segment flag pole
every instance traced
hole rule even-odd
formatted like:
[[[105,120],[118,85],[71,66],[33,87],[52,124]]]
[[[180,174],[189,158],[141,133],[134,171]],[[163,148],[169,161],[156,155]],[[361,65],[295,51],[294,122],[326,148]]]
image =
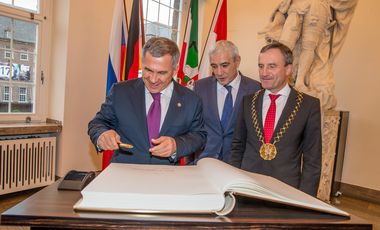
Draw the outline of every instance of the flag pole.
[[[181,50],[183,45],[186,35],[187,27],[188,27],[188,23],[190,12],[191,6],[192,4],[191,3],[195,0],[191,0],[188,8],[188,14],[187,12],[186,22],[184,30],[182,43]]]
[[[204,56],[204,53],[206,49],[206,45],[207,46],[211,31],[212,27],[213,29],[213,24],[216,23],[215,20],[216,14],[217,12],[220,7],[220,2],[224,0],[218,0],[217,6],[216,6],[212,21],[210,27],[206,41],[203,47],[203,50],[199,64],[200,62],[201,64]]]
[[[145,37],[144,22],[143,7],[142,0],[139,0],[140,12],[140,17],[141,33],[141,41],[143,47],[145,43]]]
[[[179,72],[177,73],[177,77],[176,81],[180,84],[184,84],[182,81],[181,77],[184,78],[184,77],[183,68],[185,64],[185,62],[186,56],[185,58],[186,52],[183,48],[185,42],[187,30],[190,13],[192,4],[192,1],[195,1],[193,0],[191,0],[189,5],[188,10],[185,27],[183,35],[182,43],[181,47],[181,51],[179,63]],[[183,75],[183,76],[179,77],[178,75]]]
[[[129,27],[128,29],[128,24],[127,9],[125,1],[127,0],[123,0],[124,11],[125,13],[126,27],[127,31],[125,32],[128,33]]]

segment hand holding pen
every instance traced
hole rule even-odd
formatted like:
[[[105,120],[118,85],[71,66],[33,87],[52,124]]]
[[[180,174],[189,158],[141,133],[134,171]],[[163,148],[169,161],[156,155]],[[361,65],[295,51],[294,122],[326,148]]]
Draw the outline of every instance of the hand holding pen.
[[[115,150],[121,148],[125,149],[129,149],[133,148],[133,145],[121,142],[120,137],[114,130],[107,130],[100,135],[97,141],[97,146],[103,150]]]

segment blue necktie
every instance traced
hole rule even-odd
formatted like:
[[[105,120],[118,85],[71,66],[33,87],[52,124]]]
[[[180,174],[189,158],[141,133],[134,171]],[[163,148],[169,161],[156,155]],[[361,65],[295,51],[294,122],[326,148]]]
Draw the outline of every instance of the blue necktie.
[[[232,95],[231,90],[232,92],[232,86],[228,85],[223,86],[226,88],[228,92],[225,99],[222,115],[221,120],[221,124],[224,132],[226,130],[229,120],[230,117],[233,109],[233,104]]]

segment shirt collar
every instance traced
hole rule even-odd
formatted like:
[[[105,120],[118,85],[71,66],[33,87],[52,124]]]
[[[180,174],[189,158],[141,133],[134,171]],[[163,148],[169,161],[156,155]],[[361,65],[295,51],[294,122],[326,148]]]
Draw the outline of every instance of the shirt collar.
[[[238,90],[238,89],[240,85],[241,80],[241,76],[238,71],[237,76],[233,81],[228,84],[228,85],[232,86],[233,89]],[[223,84],[222,86],[217,80],[217,90],[221,90],[219,89],[224,88]]]
[[[162,96],[163,95],[169,97],[170,97],[173,91],[174,85],[173,81],[171,81],[167,87],[160,92]],[[145,85],[145,94],[150,94],[149,90],[148,90]]]
[[[279,95],[287,97],[289,96],[291,89],[289,85],[290,84],[287,84],[276,94]],[[271,91],[267,90],[266,89],[264,95],[266,97],[270,95],[268,94],[272,94]]]

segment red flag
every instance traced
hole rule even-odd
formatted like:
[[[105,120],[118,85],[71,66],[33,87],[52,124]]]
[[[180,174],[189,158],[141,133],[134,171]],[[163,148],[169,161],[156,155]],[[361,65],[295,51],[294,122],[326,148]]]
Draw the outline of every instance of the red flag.
[[[131,15],[130,22],[128,37],[127,47],[126,70],[126,74],[127,80],[133,79],[138,77],[138,73],[140,68],[140,43],[141,45],[140,38],[140,23],[139,18],[140,20],[139,0],[133,0]]]
[[[209,59],[208,55],[210,51],[214,48],[216,41],[223,40],[227,40],[227,0],[219,0],[216,9],[208,36],[207,40],[202,56],[199,71],[199,78],[203,78],[207,77],[211,75]]]

